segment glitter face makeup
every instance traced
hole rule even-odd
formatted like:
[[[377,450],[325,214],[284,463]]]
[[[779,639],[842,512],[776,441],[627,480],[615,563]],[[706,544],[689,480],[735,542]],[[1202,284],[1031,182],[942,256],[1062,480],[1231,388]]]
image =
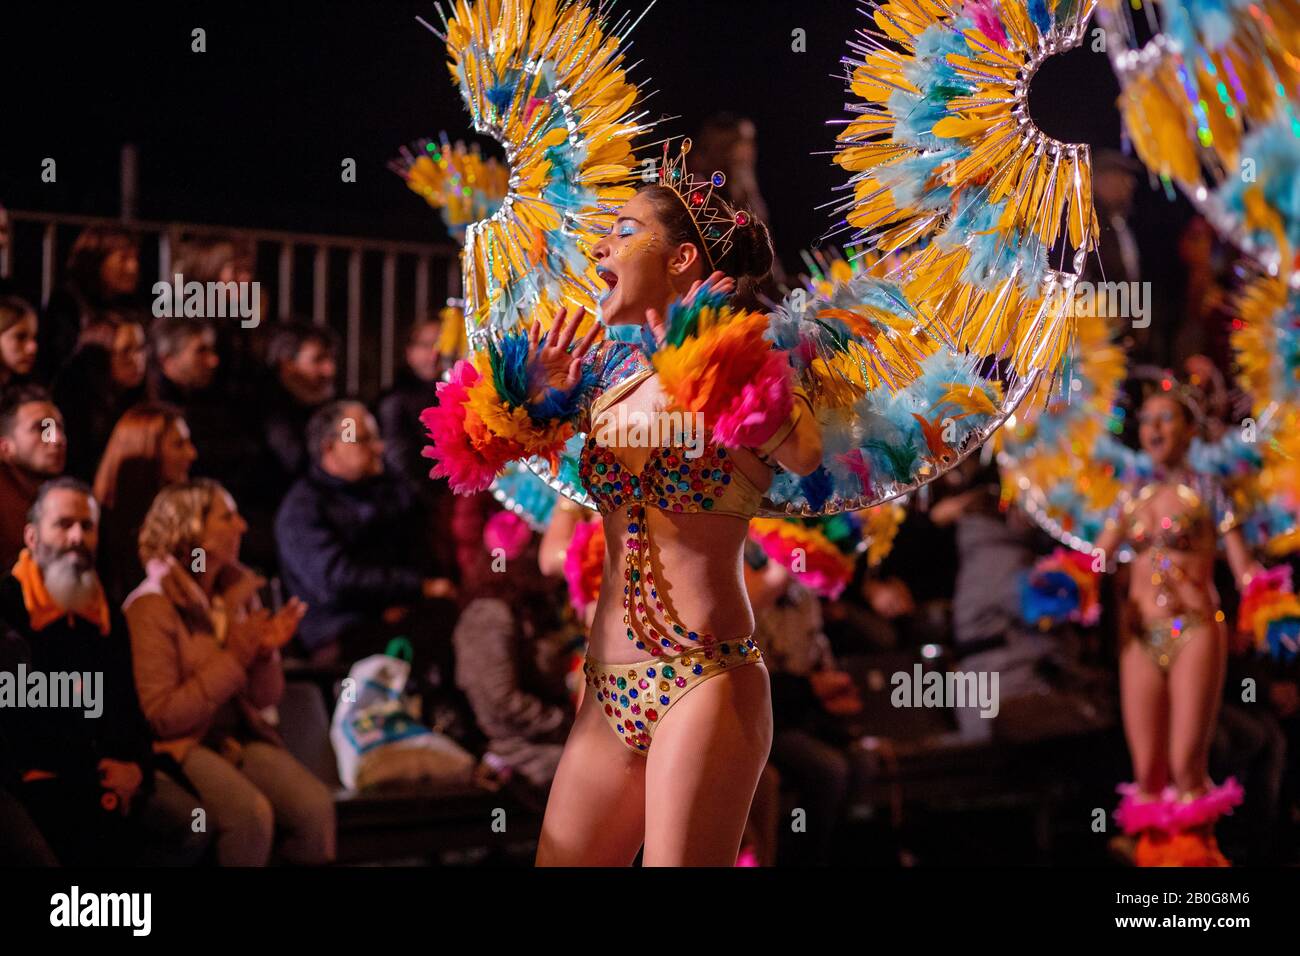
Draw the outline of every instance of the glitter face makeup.
[[[659,246],[658,236],[648,232],[619,234],[628,236],[630,240],[622,244],[612,252],[611,257],[616,260],[623,261],[638,255],[649,253],[657,250]],[[635,230],[635,224],[625,222],[620,228],[631,228]]]

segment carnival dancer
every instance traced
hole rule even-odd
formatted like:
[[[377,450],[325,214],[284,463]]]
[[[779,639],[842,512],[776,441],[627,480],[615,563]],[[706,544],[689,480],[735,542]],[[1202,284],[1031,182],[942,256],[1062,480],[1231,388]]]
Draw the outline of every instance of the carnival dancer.
[[[735,861],[751,800],[770,747],[772,730],[769,685],[744,584],[742,559],[749,519],[757,513],[776,466],[804,475],[820,465],[822,450],[817,423],[794,380],[787,356],[763,338],[767,316],[732,309],[726,302],[737,283],[766,275],[774,257],[765,225],[736,209],[667,159],[661,183],[643,188],[618,211],[612,231],[592,247],[597,271],[609,287],[601,299],[601,322],[579,336],[584,314],[561,312],[550,329],[508,334],[470,363],[459,365],[424,419],[435,445],[428,452],[458,491],[485,486],[508,459],[555,453],[576,430],[588,433],[579,468],[583,485],[602,514],[606,558],[584,671],[587,687],[552,787],[539,844],[538,865],[628,865],[642,848],[644,865],[730,865]],[[707,428],[704,442],[687,441],[695,412]]]
[[[1090,560],[1104,561],[1114,569],[1116,556],[1126,544],[1133,554],[1121,615],[1120,682],[1122,714],[1135,780],[1118,788],[1123,797],[1114,817],[1126,834],[1137,837],[1135,861],[1139,866],[1227,866],[1214,835],[1215,822],[1242,802],[1244,792],[1234,778],[1215,786],[1208,774],[1208,759],[1226,671],[1228,632],[1213,578],[1216,553],[1221,545],[1241,592],[1261,571],[1245,541],[1233,506],[1216,478],[1191,466],[1188,456],[1200,416],[1193,392],[1168,376],[1145,398],[1138,415],[1138,439],[1152,466],[1150,474],[1126,483],[1095,543],[1094,558],[1071,562],[1075,579]],[[1043,589],[1048,568],[1061,569],[1061,554],[1040,562],[1033,577]],[[1096,592],[1089,584],[1078,593]]]

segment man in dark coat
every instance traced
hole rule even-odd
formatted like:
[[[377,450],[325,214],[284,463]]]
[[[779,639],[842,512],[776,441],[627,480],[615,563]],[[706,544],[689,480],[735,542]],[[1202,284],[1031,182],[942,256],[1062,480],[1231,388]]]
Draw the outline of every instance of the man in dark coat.
[[[198,799],[155,769],[151,736],[136,695],[129,638],[121,615],[109,606],[95,568],[99,509],[87,486],[72,478],[59,478],[41,487],[24,531],[26,546],[10,574],[0,580],[0,618],[10,627],[0,640],[0,735],[9,747],[7,757],[20,781],[17,794],[61,862],[68,864],[188,863],[196,861],[208,844],[205,828],[191,825],[204,818]]]
[[[383,444],[374,418],[360,402],[343,401],[328,404],[313,416],[307,428],[306,444],[311,460],[307,473],[292,486],[277,514],[275,528],[282,577],[288,590],[310,606],[299,628],[297,637],[311,658],[319,663],[350,662],[382,650],[391,636],[407,636],[415,647],[417,664],[421,664],[421,648],[449,647],[451,582],[436,576],[421,537],[422,525],[410,487],[384,470]]]

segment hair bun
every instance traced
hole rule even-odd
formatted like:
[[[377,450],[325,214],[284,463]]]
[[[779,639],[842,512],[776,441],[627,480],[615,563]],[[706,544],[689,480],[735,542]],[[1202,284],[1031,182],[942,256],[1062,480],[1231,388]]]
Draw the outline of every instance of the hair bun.
[[[762,279],[770,273],[775,259],[775,254],[769,230],[762,221],[750,215],[746,224],[735,228],[731,235],[731,247],[716,265],[720,270],[737,278]]]

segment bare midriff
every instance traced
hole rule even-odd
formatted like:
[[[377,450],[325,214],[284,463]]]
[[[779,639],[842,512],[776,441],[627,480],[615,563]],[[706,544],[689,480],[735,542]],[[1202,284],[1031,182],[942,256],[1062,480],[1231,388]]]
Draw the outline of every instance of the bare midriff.
[[[644,613],[655,629],[686,650],[699,646],[708,637],[716,644],[750,636],[755,624],[743,577],[743,553],[749,519],[726,513],[676,512],[643,505],[639,510],[650,552],[639,564],[654,576],[649,583],[657,593],[643,595]],[[648,660],[656,656],[649,648],[655,645],[662,656],[677,653],[676,647],[656,643],[639,622],[635,598],[629,610],[624,593],[629,568],[638,565],[637,555],[629,562],[629,543],[637,539],[628,507],[616,507],[602,517],[606,549],[603,576],[589,643],[589,656],[604,663],[628,663]],[[653,375],[608,410],[616,414],[621,403],[630,411],[655,411],[663,399]],[[758,489],[765,489],[771,480],[771,470],[748,451],[739,448],[731,453],[736,466]],[[627,468],[638,473],[650,456],[650,448],[613,448]],[[687,633],[673,631],[673,623],[679,623]],[[637,635],[629,639],[629,628]]]
[[[1129,597],[1145,625],[1151,626],[1181,614],[1194,613],[1211,620],[1220,606],[1213,578],[1217,539],[1213,519],[1204,510],[1204,504],[1192,505],[1180,495],[1176,485],[1160,485],[1135,510],[1131,518],[1130,535],[1136,525],[1145,532],[1145,541],[1133,540],[1135,553]]]

